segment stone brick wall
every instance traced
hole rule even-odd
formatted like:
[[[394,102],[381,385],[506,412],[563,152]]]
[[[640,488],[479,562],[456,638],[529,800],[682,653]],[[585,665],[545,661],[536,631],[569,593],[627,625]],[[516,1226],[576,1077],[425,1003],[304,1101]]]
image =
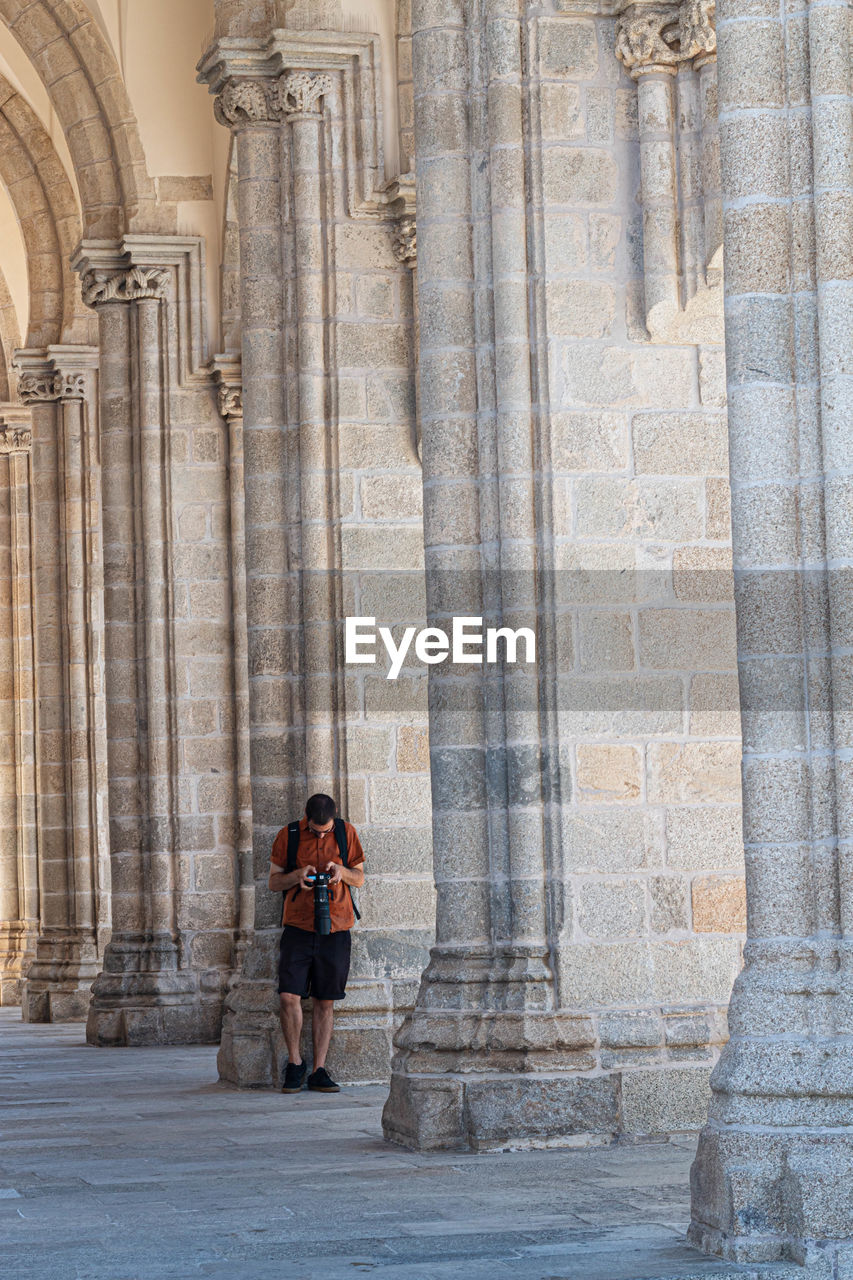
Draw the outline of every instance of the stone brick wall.
[[[232,654],[234,628],[229,557],[228,433],[209,391],[185,390],[175,396],[176,421],[172,429],[172,515],[177,533],[173,554],[174,587],[175,711],[179,750],[177,923],[183,938],[188,962],[210,989],[220,993],[234,963],[233,944],[237,922],[235,848],[238,842]]]
[[[412,274],[395,256],[389,226],[342,225],[336,233],[338,439],[336,482],[339,503],[343,597],[346,615],[373,617],[399,636],[401,624],[425,625],[421,467],[417,454],[412,327]],[[386,678],[387,663],[380,648],[375,665],[345,667],[347,815],[358,828],[366,854],[367,879],[359,895],[362,920],[354,932],[353,977],[357,980],[337,1021],[341,1033],[333,1052],[345,1075],[385,1074],[387,1066],[346,1031],[366,1019],[359,1001],[376,1011],[384,1006],[388,1025],[398,1025],[403,1011],[411,1006],[435,931],[426,677],[422,667],[409,664],[395,682]]]

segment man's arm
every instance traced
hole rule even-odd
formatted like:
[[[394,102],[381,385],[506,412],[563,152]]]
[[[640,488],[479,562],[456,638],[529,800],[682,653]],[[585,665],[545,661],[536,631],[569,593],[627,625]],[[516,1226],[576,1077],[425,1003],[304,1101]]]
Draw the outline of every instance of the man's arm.
[[[315,867],[309,866],[296,868],[293,872],[288,873],[275,862],[271,862],[268,883],[269,890],[273,892],[285,892],[297,886],[304,888],[308,887],[305,882],[306,877],[315,874]]]

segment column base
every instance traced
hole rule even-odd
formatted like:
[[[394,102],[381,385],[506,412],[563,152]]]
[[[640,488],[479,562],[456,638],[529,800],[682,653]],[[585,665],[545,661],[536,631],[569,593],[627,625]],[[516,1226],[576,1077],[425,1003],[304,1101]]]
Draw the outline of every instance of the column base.
[[[21,1006],[25,981],[35,957],[39,923],[34,920],[17,920],[0,922],[0,1007]]]
[[[703,1129],[691,1174],[693,1214],[688,1234],[689,1242],[704,1252],[734,1263],[792,1262],[807,1267],[808,1280],[829,1280],[848,1271],[835,1269],[843,1261],[853,1276],[853,1191],[848,1173],[853,1163],[853,1132],[842,1133],[816,1129],[800,1133],[756,1127],[753,1131],[720,1129],[712,1124]]]
[[[40,1023],[85,1021],[88,1014],[92,985],[100,971],[102,962],[95,939],[64,934],[56,937],[48,934],[38,938],[35,958],[29,970],[24,988],[22,1002],[22,1017],[25,1022]]]
[[[288,1056],[278,1017],[279,1004],[276,977],[280,929],[258,932],[246,955],[242,973],[235,979],[226,997],[221,1042],[217,1063],[221,1081],[242,1088],[280,1088]],[[348,984],[346,998],[336,1005],[334,1028],[327,1064],[332,1077],[346,1084],[386,1083],[389,1079],[394,1031],[405,1015],[405,1008],[393,1008],[398,995],[411,992],[411,983],[400,984],[399,992],[391,980],[353,979]],[[304,1001],[303,1058],[311,1062],[311,999]]]
[[[178,968],[178,949],[170,936],[153,938],[112,940],[105,951],[103,969],[94,982],[86,1032],[87,1043],[102,1047],[217,1043],[220,1037],[222,1018],[222,1001],[218,977],[213,990],[207,991],[194,971]]]
[[[499,951],[435,947],[422,981],[416,1006],[397,1035],[390,1093],[383,1115],[383,1130],[387,1140],[418,1150],[453,1149],[485,1150],[527,1146],[594,1145],[612,1142],[620,1130],[621,1088],[619,1073],[602,1074],[595,1053],[596,1035],[592,1017],[553,1009],[553,982],[543,947],[510,945]]]
[[[742,973],[732,1004],[733,1033],[711,1078],[713,1093],[708,1122],[702,1131],[691,1173],[691,1242],[706,1252],[732,1262],[757,1263],[787,1261],[809,1266],[809,1280],[853,1275],[853,1185],[848,1174],[853,1163],[853,1092],[848,1031],[815,1036],[808,1025],[818,1007],[828,1026],[850,1026],[848,997],[838,992],[848,980],[849,968],[799,975],[796,989],[789,981],[784,1000],[767,995],[765,970]],[[744,1032],[745,1007],[755,1020],[764,1016],[762,1034]],[[840,1268],[823,1271],[828,1258]],[[817,999],[831,995],[833,1006]]]
[[[383,1112],[383,1133],[388,1141],[419,1151],[450,1149],[480,1151],[539,1147],[586,1147],[610,1144],[619,1133],[619,1075],[585,1076],[569,1074],[489,1072],[467,1075],[416,1075],[395,1071],[392,1075],[390,1093]]]

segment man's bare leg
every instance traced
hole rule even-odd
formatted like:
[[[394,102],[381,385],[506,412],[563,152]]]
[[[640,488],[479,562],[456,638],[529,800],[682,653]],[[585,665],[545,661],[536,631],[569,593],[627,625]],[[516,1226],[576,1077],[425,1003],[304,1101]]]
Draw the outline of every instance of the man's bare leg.
[[[313,1065],[314,1072],[324,1066],[332,1034],[334,1004],[333,1000],[319,1000],[314,997],[312,1013]]]
[[[287,1047],[289,1062],[301,1066],[302,1060],[300,1043],[303,1020],[301,997],[288,993],[280,993],[280,1023]]]

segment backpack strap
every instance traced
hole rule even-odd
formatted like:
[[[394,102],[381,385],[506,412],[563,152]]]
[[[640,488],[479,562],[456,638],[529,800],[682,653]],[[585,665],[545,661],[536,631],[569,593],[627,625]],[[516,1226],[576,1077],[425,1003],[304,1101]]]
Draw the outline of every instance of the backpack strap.
[[[348,866],[348,853],[346,827],[345,821],[341,818],[334,818],[334,830],[342,863],[346,869]],[[361,915],[356,904],[352,888],[352,886],[347,885],[349,891],[354,913],[356,920],[360,920]]]
[[[286,872],[291,873],[297,868],[297,859],[298,847],[300,839],[300,822],[296,821],[288,824],[288,834],[287,851]]]
[[[286,861],[285,871],[289,874],[297,868],[297,856],[300,837],[300,821],[289,823],[287,828],[288,834]],[[288,890],[282,892],[283,906],[286,900]],[[298,886],[294,886],[293,892],[295,896],[298,891]]]

